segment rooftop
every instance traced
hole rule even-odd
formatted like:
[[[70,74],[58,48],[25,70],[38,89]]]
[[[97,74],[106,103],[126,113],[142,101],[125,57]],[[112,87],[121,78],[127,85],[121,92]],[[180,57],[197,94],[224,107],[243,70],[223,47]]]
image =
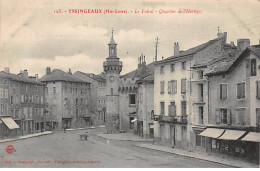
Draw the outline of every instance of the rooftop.
[[[165,63],[171,60],[178,59],[182,57],[192,55],[208,47],[216,42],[220,40],[223,40],[225,37],[224,36],[219,38],[214,39],[202,44],[195,47],[189,49],[185,51],[180,51],[180,54],[179,55],[171,56],[163,60],[159,61],[158,60],[156,64]]]
[[[102,77],[99,75],[98,75],[91,73],[85,73],[80,71],[76,71],[87,76],[99,82],[101,82],[105,83],[106,81],[106,79]]]
[[[222,58],[222,60],[218,62],[213,64],[211,67],[212,67],[212,71],[206,74],[206,75],[210,76],[212,75],[216,75],[228,72],[235,68],[237,64],[247,56],[248,52],[253,52],[256,56],[260,57],[260,45],[253,45],[255,46],[250,46],[243,51],[242,52],[238,52],[232,57],[230,57]]]
[[[43,84],[39,81],[35,81],[37,80],[30,78],[32,79],[22,76],[23,75],[18,75],[10,73],[7,73],[3,71],[0,72],[0,77],[2,77],[7,78],[11,80],[25,83],[36,84],[40,85]]]
[[[40,79],[41,82],[45,82],[60,81],[72,82],[79,83],[89,83],[87,82],[82,80],[76,77],[71,74],[65,72],[59,69],[54,69],[50,74],[46,75],[45,75],[41,78]]]
[[[154,73],[150,73],[152,74],[148,75],[145,77],[141,79],[137,80],[136,84],[137,83],[148,82],[154,82]]]
[[[151,63],[145,66],[139,68],[135,70],[121,76],[119,77],[122,78],[143,78],[154,73],[154,62]]]

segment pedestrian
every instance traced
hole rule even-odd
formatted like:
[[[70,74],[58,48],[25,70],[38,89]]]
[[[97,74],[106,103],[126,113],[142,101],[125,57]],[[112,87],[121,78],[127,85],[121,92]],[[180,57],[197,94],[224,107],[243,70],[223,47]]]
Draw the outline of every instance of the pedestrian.
[[[88,132],[86,132],[85,135],[85,140],[87,140],[88,136]]]
[[[66,127],[64,127],[64,133],[66,133]]]

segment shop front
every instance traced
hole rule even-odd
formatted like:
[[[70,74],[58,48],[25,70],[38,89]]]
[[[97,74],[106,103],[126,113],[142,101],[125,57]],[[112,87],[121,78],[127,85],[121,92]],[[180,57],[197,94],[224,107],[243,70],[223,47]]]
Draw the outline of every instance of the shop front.
[[[239,159],[244,160],[256,163],[259,163],[259,140],[260,134],[255,132],[250,132],[238,130],[221,129],[213,128],[208,128],[201,133],[198,135],[206,137],[206,152],[211,153],[215,154],[213,155],[217,155]]]
[[[1,137],[0,138],[2,139],[8,137],[16,136],[17,134],[18,129],[20,128],[14,120],[9,116],[0,116],[0,133]]]

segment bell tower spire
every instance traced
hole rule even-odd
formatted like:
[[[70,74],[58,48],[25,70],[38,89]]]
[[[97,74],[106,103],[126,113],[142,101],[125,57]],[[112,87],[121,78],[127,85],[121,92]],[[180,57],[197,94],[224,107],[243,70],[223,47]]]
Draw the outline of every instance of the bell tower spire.
[[[109,47],[109,57],[107,57],[105,62],[103,63],[104,71],[106,74],[106,125],[107,133],[114,133],[118,131],[120,117],[119,116],[119,93],[120,73],[122,70],[122,63],[118,57],[117,56],[117,44],[116,44],[113,36],[114,32],[113,28],[112,30],[112,34],[110,42],[108,45]]]
[[[112,28],[112,35],[109,45],[108,43],[109,47],[109,57],[112,58],[117,58],[117,43],[116,45],[113,35],[114,31]]]

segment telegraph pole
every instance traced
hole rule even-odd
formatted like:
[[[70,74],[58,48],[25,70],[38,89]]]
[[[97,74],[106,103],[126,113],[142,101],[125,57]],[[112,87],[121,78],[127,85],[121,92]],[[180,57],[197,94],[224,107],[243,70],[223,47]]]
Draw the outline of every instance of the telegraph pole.
[[[155,44],[155,61],[157,61],[157,49],[159,46],[158,47],[159,43],[159,40],[157,36]]]

